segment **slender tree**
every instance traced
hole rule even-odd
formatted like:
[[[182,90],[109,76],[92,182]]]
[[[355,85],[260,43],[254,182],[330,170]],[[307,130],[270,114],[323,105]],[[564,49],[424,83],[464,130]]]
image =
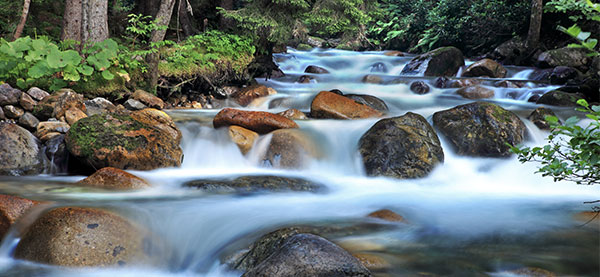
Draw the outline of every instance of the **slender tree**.
[[[15,40],[19,38],[22,34],[27,18],[28,17],[31,0],[24,0],[24,1],[21,18],[19,23],[17,27],[15,32],[14,37]]]
[[[186,38],[193,35],[198,32],[197,31],[192,23],[191,18],[190,20],[190,15],[193,16],[193,10],[192,10],[190,2],[187,0],[179,0],[178,11],[178,19],[184,34]]]
[[[542,20],[543,4],[543,0],[532,0],[531,9],[531,14],[528,34],[526,42],[526,48],[531,51],[538,47],[540,38],[540,33]]]
[[[156,16],[156,24],[160,26],[168,26],[172,15],[176,0],[161,0],[160,6]],[[157,86],[158,82],[159,72],[158,73],[159,53],[153,53],[147,56],[147,61],[149,69],[148,71],[150,83],[149,84],[151,89],[153,89]],[[162,28],[155,30],[151,33],[150,40],[151,43],[155,43],[159,42],[163,40],[166,34],[166,28]]]
[[[64,13],[63,20],[63,25],[61,38],[64,42],[64,40],[70,40],[81,41],[82,37],[81,34],[82,28],[81,30],[82,10],[82,0],[66,0]]]

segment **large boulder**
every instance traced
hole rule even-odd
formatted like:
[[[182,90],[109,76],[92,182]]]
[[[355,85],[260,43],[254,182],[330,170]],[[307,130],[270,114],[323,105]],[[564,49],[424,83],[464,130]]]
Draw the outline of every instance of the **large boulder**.
[[[304,72],[306,73],[319,74],[326,74],[330,73],[327,69],[317,66],[311,65],[307,67]]]
[[[78,94],[74,91],[70,89],[62,89],[44,98],[35,107],[33,111],[34,115],[41,120],[47,120],[51,118],[61,119],[69,109],[78,109],[85,113],[87,110],[84,101],[83,95]]]
[[[269,255],[262,255],[266,257],[256,261],[256,265],[250,268],[243,276],[247,277],[256,276],[320,276],[322,277],[371,276],[370,271],[361,264],[358,260],[345,250],[331,242],[321,237],[311,234],[300,233],[292,235],[286,239],[280,239],[269,248],[265,249]],[[264,248],[262,238],[254,246]]]
[[[22,92],[21,91],[17,89],[13,89],[10,85],[6,84],[2,84],[1,86],[0,84],[0,106],[11,105],[17,105],[22,94]]]
[[[523,65],[523,63],[527,63],[528,59],[527,57],[529,53],[526,48],[524,42],[520,40],[521,39],[517,37],[503,43],[494,49],[488,56],[488,57],[501,63],[507,65]]]
[[[65,138],[67,147],[71,154],[88,165],[94,168],[113,167],[121,169],[149,170],[164,167],[180,166],[183,156],[180,146],[178,130],[167,132],[163,122],[149,116],[145,117],[134,114],[130,115],[122,114],[97,114],[80,120],[72,125]]]
[[[224,108],[213,118],[213,125],[215,128],[231,126],[232,125],[237,125],[256,132],[260,134],[265,134],[278,129],[295,128],[299,128],[299,126],[293,121],[283,116],[267,112],[253,111],[247,111],[229,108]]]
[[[379,121],[362,136],[359,142],[359,151],[362,156],[367,174],[371,176],[385,176],[403,179],[410,178],[418,178],[426,176],[438,164],[443,162],[444,158],[443,150],[437,135],[426,119],[417,114],[412,113],[408,113],[403,116],[391,118],[383,119]]]
[[[465,70],[462,74],[463,77],[485,77],[498,78],[502,78],[506,77],[507,71],[502,65],[490,59],[482,59],[472,64],[468,67]]]
[[[573,67],[578,69],[587,70],[587,65],[592,62],[592,58],[587,55],[588,53],[585,49],[564,47],[562,48],[551,50],[541,53],[538,57],[537,63],[539,67],[545,68],[561,66]]]
[[[151,108],[159,109],[163,109],[164,108],[164,104],[163,100],[156,96],[145,91],[137,89],[132,95],[131,98],[136,100]]]
[[[23,198],[15,196],[7,195],[0,195],[0,241],[6,235],[11,225],[15,223],[18,219],[28,212],[30,208],[39,203],[38,202]]]
[[[494,90],[481,86],[477,85],[476,86],[472,86],[466,87],[459,89],[456,93],[465,98],[470,99],[474,99],[493,98],[495,94]]]
[[[586,98],[582,94],[576,93],[570,93],[559,90],[553,90],[546,93],[539,98],[536,102],[538,104],[542,104],[555,106],[570,107],[578,107],[577,101],[581,99]]]
[[[147,188],[151,186],[147,181],[123,170],[111,167],[105,167],[100,169],[90,176],[76,183],[82,186],[116,190],[126,190]]]
[[[351,99],[358,103],[366,105],[374,109],[383,113],[387,112],[389,109],[386,103],[382,100],[381,99],[371,95],[363,94],[345,94],[346,97]]]
[[[311,115],[316,118],[333,119],[358,119],[374,117],[379,117],[383,115],[382,113],[366,105],[344,96],[328,91],[321,91],[313,100],[311,104]]]
[[[261,159],[264,165],[280,168],[300,168],[307,165],[311,158],[317,158],[321,155],[318,146],[310,136],[300,130],[294,129],[282,129],[272,132],[270,142],[266,151]]]
[[[502,157],[510,155],[510,147],[506,144],[515,145],[520,143],[524,140],[526,129],[524,124],[517,115],[493,103],[481,102],[475,102],[468,104],[458,106],[454,108],[438,112],[433,115],[434,126],[446,137],[460,155],[492,157]]]
[[[43,172],[45,162],[40,145],[39,140],[32,135],[29,131],[15,124],[9,123],[0,123],[0,175],[12,175],[16,176],[23,175],[35,175]]]
[[[150,234],[118,215],[100,209],[73,207],[60,207],[52,210],[43,215],[32,224],[23,236],[16,248],[14,257],[40,263],[62,266],[120,266],[150,262],[156,254]]]
[[[197,180],[188,182],[183,185],[186,187],[190,187],[213,193],[252,193],[264,191],[273,192],[298,191],[318,192],[324,189],[324,186],[313,182],[298,178],[294,178],[277,176],[262,176],[245,176],[236,178],[232,180]]]
[[[253,85],[241,89],[230,96],[236,101],[236,102],[242,106],[246,106],[256,99],[262,97],[278,93],[273,89],[267,87],[263,85]]]
[[[464,57],[461,51],[455,47],[442,47],[413,58],[404,68],[401,73],[404,75],[412,75],[437,76],[455,76],[460,68],[465,65],[464,61]]]

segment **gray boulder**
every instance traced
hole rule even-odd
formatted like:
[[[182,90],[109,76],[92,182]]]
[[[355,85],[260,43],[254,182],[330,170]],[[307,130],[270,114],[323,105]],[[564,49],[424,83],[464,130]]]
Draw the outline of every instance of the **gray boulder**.
[[[0,175],[11,175],[15,176],[26,175],[33,175],[41,173],[44,168],[43,154],[40,147],[38,139],[33,136],[29,131],[15,124],[9,123],[0,123]]]
[[[422,74],[425,76],[455,76],[460,68],[465,65],[464,61],[464,57],[461,51],[455,47],[442,47],[413,58],[404,68],[401,73],[403,75],[413,75]]]

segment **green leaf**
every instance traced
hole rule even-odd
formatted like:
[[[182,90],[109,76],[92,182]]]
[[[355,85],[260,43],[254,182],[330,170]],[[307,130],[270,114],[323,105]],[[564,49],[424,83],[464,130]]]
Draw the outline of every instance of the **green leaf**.
[[[90,76],[92,75],[94,71],[93,67],[91,67],[87,65],[83,65],[77,68],[77,70],[82,74],[86,76]]]
[[[114,74],[113,74],[107,70],[106,70],[102,72],[102,77],[107,80],[111,80],[115,78]]]
[[[46,59],[47,63],[50,68],[54,68],[57,69],[66,66],[66,63],[63,61],[61,53],[58,49],[52,49]]]
[[[82,60],[82,59],[78,52],[77,52],[73,50],[69,50],[61,52],[63,62],[67,65],[76,66],[80,64]]]
[[[68,65],[64,68],[63,73],[63,79],[68,81],[72,81],[76,82],[80,80],[81,79],[79,74],[74,66],[70,65]]]
[[[588,102],[584,99],[578,99],[576,103],[581,106],[586,107],[586,108],[590,106],[589,105]]]
[[[589,32],[581,32],[575,37],[579,40],[584,41],[590,37],[591,33]]]
[[[582,45],[586,48],[590,50],[593,50],[596,46],[598,42],[596,39],[590,39],[582,43]]]
[[[37,79],[45,76],[50,74],[52,72],[48,67],[47,63],[44,61],[40,61],[33,66],[29,68],[28,72],[28,76],[32,78]]]

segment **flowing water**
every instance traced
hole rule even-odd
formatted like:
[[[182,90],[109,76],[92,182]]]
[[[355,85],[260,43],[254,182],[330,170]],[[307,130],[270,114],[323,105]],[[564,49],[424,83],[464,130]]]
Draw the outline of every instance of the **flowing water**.
[[[414,180],[366,177],[357,148],[358,140],[377,120],[312,120],[298,121],[299,126],[318,142],[322,155],[302,170],[282,170],[265,167],[259,158],[269,137],[263,137],[245,157],[229,139],[225,131],[212,129],[212,118],[219,110],[178,110],[169,112],[183,132],[182,146],[185,157],[182,167],[134,173],[148,180],[154,185],[152,189],[133,192],[112,192],[79,188],[70,184],[84,176],[41,176],[1,179],[0,192],[14,194],[38,200],[50,200],[57,205],[77,205],[109,208],[150,229],[171,249],[165,265],[110,269],[91,268],[69,269],[16,260],[11,255],[20,237],[14,229],[0,246],[0,276],[240,276],[241,272],[230,271],[224,264],[226,260],[261,235],[283,226],[309,225],[330,230],[323,235],[354,253],[375,255],[385,260],[384,269],[372,272],[377,276],[518,276],[508,271],[526,267],[543,268],[559,275],[580,276],[596,276],[600,274],[598,221],[581,227],[573,215],[592,208],[582,202],[600,199],[600,186],[580,186],[567,182],[555,182],[534,173],[537,164],[521,164],[514,158],[477,158],[458,156],[441,136],[445,159],[428,177]],[[256,80],[276,89],[279,93],[253,103],[245,109],[279,112],[291,108],[309,112],[311,99],[321,90],[339,89],[345,93],[370,94],[383,99],[390,109],[388,116],[398,116],[410,111],[422,115],[430,121],[434,112],[471,102],[455,94],[456,89],[434,89],[427,95],[412,94],[409,83],[418,79],[432,84],[435,79],[418,76],[400,76],[401,69],[412,57],[389,57],[380,52],[354,52],[331,50],[296,51],[292,49],[286,54],[277,54],[275,59],[287,76],[273,80]],[[196,179],[219,178],[265,174],[306,178],[328,186],[325,193],[269,193],[246,195],[215,195],[181,187],[184,182]],[[524,118],[537,106],[527,101],[530,97],[543,94],[554,87],[527,81],[532,69],[508,66],[509,79],[523,81],[527,86],[519,89],[495,88],[496,96],[489,100],[517,113],[528,126],[528,145],[541,145],[547,135]],[[389,223],[365,217],[369,213],[385,207],[405,216],[405,223]],[[323,66],[332,74],[316,75],[302,73],[308,65]],[[367,73],[382,77],[383,84],[367,84],[360,81]],[[572,109],[555,109],[562,118],[572,115]],[[314,79],[309,83],[297,83],[300,75],[310,75]],[[31,222],[46,206],[32,213],[24,222]],[[486,79],[489,86],[499,80]]]

